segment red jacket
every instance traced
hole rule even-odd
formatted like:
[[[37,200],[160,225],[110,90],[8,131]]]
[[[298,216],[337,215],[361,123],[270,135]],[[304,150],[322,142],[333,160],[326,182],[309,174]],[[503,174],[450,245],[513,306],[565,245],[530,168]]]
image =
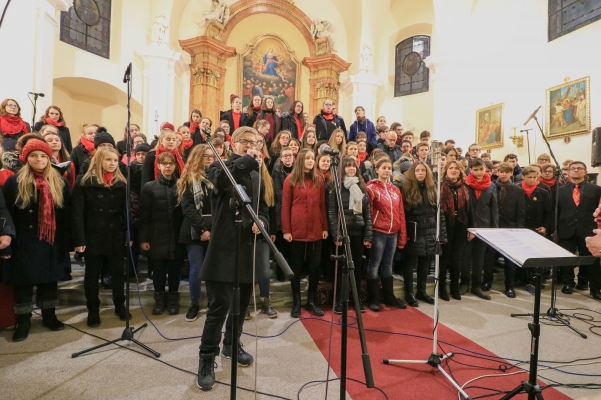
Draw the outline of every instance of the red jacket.
[[[314,186],[313,182],[309,178],[305,178],[303,188],[298,182],[293,189],[289,184],[293,174],[289,174],[285,180],[283,185],[281,218],[282,222],[282,232],[292,234],[293,241],[310,242],[321,240],[323,231],[328,231],[328,223],[326,211],[326,207],[325,188],[320,178],[319,186]]]
[[[401,193],[397,187],[390,182],[385,184],[375,178],[367,183],[367,191],[369,198],[372,217],[373,230],[388,234],[399,232],[397,246],[403,247],[407,241],[407,235],[405,215],[402,197]]]

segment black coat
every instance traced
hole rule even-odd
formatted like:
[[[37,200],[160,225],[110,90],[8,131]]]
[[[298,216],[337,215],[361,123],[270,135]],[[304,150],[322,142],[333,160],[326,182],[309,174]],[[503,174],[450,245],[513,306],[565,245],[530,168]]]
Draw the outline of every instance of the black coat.
[[[388,155],[391,160],[392,164],[400,158],[402,154],[401,149],[397,146],[396,145],[392,148],[389,147],[387,143],[385,143],[381,145],[378,145],[378,148],[382,149],[383,152]]]
[[[118,254],[123,254],[126,243],[126,184],[118,180],[111,188],[100,184],[92,177],[82,184],[82,178],[78,177],[73,191],[71,223],[74,247],[86,246],[85,255],[102,256]]]
[[[368,195],[364,192],[362,200],[362,214],[355,214],[353,210],[348,209],[350,195],[350,191],[346,187],[342,186],[341,191],[341,198],[344,211],[344,216],[346,223],[349,236],[363,236],[363,241],[372,242],[373,238],[372,223],[372,219]],[[329,184],[327,190],[327,204],[328,218],[331,238],[336,242],[341,241],[342,235],[342,228],[338,229],[338,205],[336,197],[336,189],[333,184]]]
[[[0,224],[1,222],[0,231],[0,236],[10,236],[13,241],[16,235],[15,226],[13,222],[12,218],[6,204],[4,197],[0,189]],[[7,248],[0,250],[0,255],[12,255],[11,247],[9,245]],[[2,281],[2,276],[0,276],[0,281]]]
[[[345,138],[347,134],[346,130],[341,123],[343,124],[343,119],[335,117],[330,121],[324,119],[320,113],[314,117],[313,123],[316,127],[316,135],[317,141],[324,140],[328,141],[331,135],[335,129],[340,128],[344,130]]]
[[[597,229],[597,225],[592,215],[599,204],[601,196],[601,187],[590,183],[582,183],[580,186],[580,203],[577,208],[572,197],[574,187],[574,183],[569,183],[559,188],[558,193],[558,235],[560,239],[566,239],[576,235],[582,238],[593,236],[593,230]]]
[[[285,180],[289,174],[289,172],[285,172],[284,165],[280,163],[280,167],[273,170],[272,174],[276,206],[275,204],[276,231],[282,231],[281,211],[282,205],[282,199],[283,185]]]
[[[76,175],[79,175],[80,169],[85,160],[91,158],[88,152],[82,143],[80,143],[74,147],[70,154],[70,158],[75,168]]]
[[[510,184],[507,189],[507,193],[502,199],[501,190],[502,183],[499,181],[497,185],[497,196],[499,208],[499,228],[525,228],[525,194],[523,189],[519,186]]]
[[[156,156],[156,150],[152,150],[147,153],[143,163],[141,179],[141,187],[143,188],[145,184],[151,181],[155,180],[154,169],[154,164]],[[181,171],[179,171],[179,167],[176,161],[175,166],[174,177],[179,178],[181,174]]]
[[[208,179],[214,184],[214,189],[211,195],[211,205],[213,221],[210,241],[200,274],[200,278],[205,281],[228,282],[233,282],[235,268],[236,250],[238,255],[241,266],[239,276],[240,283],[253,283],[252,264],[253,244],[255,236],[251,229],[253,222],[245,207],[242,211],[242,234],[240,240],[241,244],[239,248],[236,241],[236,232],[233,214],[229,206],[230,200],[234,195],[230,182],[217,161],[209,167]],[[249,155],[241,156],[233,154],[225,164],[232,174],[237,183],[245,187],[255,210],[259,207],[259,219],[264,222],[265,228],[269,228],[268,207],[262,195],[259,200],[259,188],[263,194],[265,189],[259,185],[258,163]]]
[[[195,205],[193,190],[191,186],[186,189],[182,195],[181,202],[182,213],[184,218],[182,223],[179,235],[179,242],[184,244],[197,243],[204,243],[198,239],[200,238],[192,237],[192,229],[194,229],[195,235],[199,236],[206,231],[211,231],[212,227],[208,225],[201,215],[211,215],[211,202],[210,198],[211,190],[203,183],[201,183],[203,197],[202,200],[202,209],[200,214]]]
[[[285,112],[281,115],[280,119],[281,123],[281,130],[287,130],[291,132],[291,136],[295,139],[299,139],[299,134],[296,122],[295,122],[293,114],[286,112]],[[301,114],[301,118],[303,118],[302,116]]]
[[[60,126],[62,127],[57,127],[59,134],[64,146],[68,153],[71,153],[72,149],[73,149],[70,131],[68,127],[64,126]],[[34,126],[34,131],[37,132],[47,123],[41,121],[37,121]]]
[[[193,139],[193,145],[189,150],[191,151],[192,148],[197,145],[206,143],[206,133],[204,137],[201,133],[200,128],[197,128],[194,132],[190,132],[191,136],[192,141]],[[190,122],[188,121],[183,123],[183,126],[190,127]]]
[[[8,152],[15,151],[16,149],[16,144],[19,138],[22,137],[25,133],[21,131],[13,135],[7,135],[3,134],[0,130],[0,135],[2,138],[2,144],[4,151]],[[31,128],[29,123],[25,121],[24,121],[27,128],[28,132],[31,132]]]
[[[467,186],[470,193],[470,206],[474,213],[474,222],[476,228],[499,228],[499,207],[498,205],[496,187],[492,182],[489,187],[481,192],[479,200],[476,196],[475,190],[468,185]]]
[[[537,186],[529,199],[527,195],[525,195],[525,227],[528,229],[535,230],[536,228],[543,227],[546,229],[548,235],[552,234],[554,229],[554,211],[551,206],[551,199],[548,191],[542,188]]]
[[[230,135],[234,133],[235,129],[234,121],[233,119],[232,110],[227,110],[229,111],[222,112],[220,116],[220,120],[227,120],[230,127]],[[248,116],[246,112],[242,111],[241,114],[239,127],[246,126],[250,120],[251,117]]]
[[[179,244],[179,235],[183,220],[182,209],[177,200],[177,178],[167,180],[161,173],[158,179],[145,184],[142,189],[140,203],[140,217],[138,235],[139,243],[149,242],[150,246],[148,253],[148,258],[158,260],[170,260],[182,257],[184,252]]]
[[[422,203],[414,208],[408,208],[407,202],[404,202],[405,217],[407,224],[407,230],[412,229],[410,222],[414,222],[416,227],[416,236],[415,240],[408,240],[403,250],[403,254],[414,256],[432,256],[441,253],[440,247],[436,247],[436,206],[431,204],[427,197],[427,188],[423,184],[421,187],[422,199]],[[440,212],[440,225],[439,240],[442,244],[447,242],[447,234],[445,217],[443,212]]]
[[[38,206],[39,191],[36,199],[32,199],[27,207],[22,209],[15,205],[18,193],[17,175],[13,175],[7,179],[3,189],[8,210],[13,220],[15,231],[15,238],[11,243],[12,256],[4,263],[5,278],[7,282],[17,285],[32,285],[56,282],[64,276],[64,270],[63,255],[71,249],[70,242],[69,219],[71,195],[71,190],[67,180],[63,178],[64,183],[63,192],[64,203],[62,208],[55,207],[56,232],[53,245],[38,238]]]

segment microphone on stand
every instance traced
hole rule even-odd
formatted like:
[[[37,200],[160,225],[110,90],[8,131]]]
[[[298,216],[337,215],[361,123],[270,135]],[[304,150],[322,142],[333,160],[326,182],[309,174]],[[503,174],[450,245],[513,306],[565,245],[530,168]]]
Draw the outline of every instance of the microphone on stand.
[[[40,93],[28,92],[28,94],[41,97],[45,97],[45,94],[44,93]]]
[[[339,155],[339,150],[333,149],[327,144],[323,144],[319,149],[319,151],[321,154],[325,154],[333,156]]]
[[[525,126],[526,125],[534,118],[535,118],[536,113],[539,111],[542,106],[539,106],[529,117],[523,125]]]
[[[123,83],[125,83],[129,80],[131,79],[131,75],[132,63],[130,62],[124,74]]]
[[[431,144],[432,165],[438,167],[438,163],[441,153],[441,149],[440,145],[443,143],[433,140]]]

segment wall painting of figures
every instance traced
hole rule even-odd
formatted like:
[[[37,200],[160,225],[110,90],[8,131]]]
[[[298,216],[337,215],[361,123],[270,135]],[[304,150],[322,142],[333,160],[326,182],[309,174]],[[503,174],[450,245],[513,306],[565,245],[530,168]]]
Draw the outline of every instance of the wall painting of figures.
[[[548,89],[546,93],[546,118],[545,133],[548,138],[558,138],[591,132],[590,107],[590,80],[588,76],[577,80],[571,81],[567,77],[565,83]]]
[[[499,103],[476,111],[476,143],[478,143],[483,150],[486,150],[499,147],[503,147],[504,143],[504,128],[503,119],[504,103]]]

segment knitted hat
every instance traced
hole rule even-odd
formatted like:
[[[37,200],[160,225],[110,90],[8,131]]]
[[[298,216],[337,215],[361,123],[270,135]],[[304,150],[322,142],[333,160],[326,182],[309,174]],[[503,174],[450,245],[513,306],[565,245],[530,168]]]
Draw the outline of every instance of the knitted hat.
[[[230,97],[230,104],[232,104],[234,100],[234,99],[239,98],[239,96],[235,94],[231,94]]]
[[[412,164],[414,164],[410,161],[404,161],[400,163],[400,172],[403,173],[404,173],[410,169]]]
[[[37,139],[32,139],[27,142],[22,151],[23,160],[27,160],[30,153],[34,151],[41,151],[45,153],[51,160],[52,156],[52,151],[49,145],[45,141]]]
[[[110,143],[114,149],[115,145],[115,142],[112,136],[108,133],[104,127],[99,127],[96,133],[94,140],[94,148],[98,148],[101,144],[106,143]]]
[[[174,131],[175,131],[174,125],[168,122],[164,122],[161,126],[160,130],[168,129]]]
[[[135,149],[135,153],[142,152],[148,153],[151,149],[149,144],[145,143],[141,143],[137,145]]]

